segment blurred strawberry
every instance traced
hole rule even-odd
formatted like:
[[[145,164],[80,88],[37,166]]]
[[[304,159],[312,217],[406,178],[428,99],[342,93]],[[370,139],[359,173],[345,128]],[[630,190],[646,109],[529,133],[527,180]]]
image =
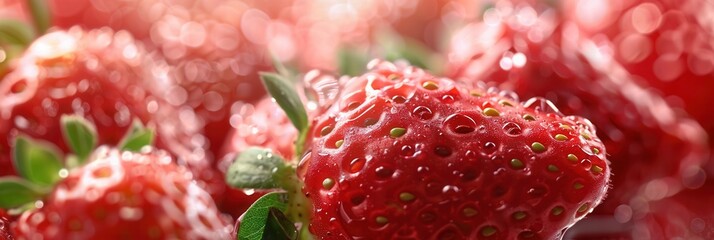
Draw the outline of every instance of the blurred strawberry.
[[[694,190],[688,189],[668,198],[640,205],[641,208],[646,208],[646,214],[643,216],[633,216],[636,220],[634,236],[648,236],[652,239],[714,239],[714,207],[710,204],[714,199],[714,181],[709,180],[704,187]]]
[[[663,93],[669,102],[682,107],[708,131],[710,135],[714,133],[714,114],[710,106],[714,99],[714,22],[710,16],[714,8],[712,1],[700,1],[688,0],[682,1],[670,0],[580,1],[564,1],[564,12],[578,27],[582,34],[593,37],[603,52],[612,56],[639,80],[643,80]]]
[[[276,153],[286,159],[291,159],[295,156],[294,141],[297,137],[297,132],[283,111],[270,98],[266,98],[255,105],[245,104],[239,107],[239,111],[232,117],[231,121],[233,128],[229,134],[225,144],[221,151],[221,159],[218,163],[217,168],[224,175],[228,168],[233,162],[237,155],[250,147],[258,146],[271,149]],[[217,199],[219,207],[223,212],[229,213],[235,217],[240,216],[251,204],[265,193],[265,191],[244,190],[231,188],[224,184],[225,188],[223,194]]]
[[[146,53],[142,44],[138,43],[125,31],[115,32],[106,28],[87,31],[77,28],[49,33],[37,39],[17,62],[13,70],[0,83],[0,136],[0,176],[14,174],[11,166],[11,141],[19,134],[44,139],[57,145],[65,153],[69,147],[63,143],[58,121],[62,114],[75,114],[83,116],[96,125],[99,133],[98,144],[118,143],[126,130],[132,127],[133,120],[137,119],[156,130],[158,145],[176,156],[201,178],[210,178],[210,172],[205,172],[211,165],[199,144],[205,141],[198,131],[190,109],[178,109],[168,104],[163,91],[171,81],[160,59]]]
[[[23,213],[12,225],[14,236],[18,239],[162,239],[170,238],[189,239],[226,239],[232,224],[226,221],[216,208],[208,193],[201,188],[187,169],[177,165],[167,152],[152,148],[153,134],[146,134],[149,130],[139,126],[129,129],[117,147],[102,146],[96,149],[98,137],[95,126],[83,118],[75,115],[62,115],[60,122],[63,139],[71,148],[71,152],[61,153],[54,144],[22,135],[13,140],[13,162],[19,177],[12,176],[0,177],[0,207]]]
[[[74,0],[75,4],[69,4],[65,1],[52,0],[54,22],[57,26],[66,27],[77,25],[88,27],[108,26],[129,31],[148,46],[162,54],[171,66],[169,73],[176,81],[177,85],[164,89],[167,93],[171,104],[189,106],[195,110],[210,142],[212,152],[217,153],[222,145],[230,126],[229,121],[232,111],[232,105],[238,101],[253,102],[265,95],[259,81],[257,73],[262,70],[269,70],[270,57],[265,50],[266,39],[260,35],[265,31],[262,24],[268,21],[251,9],[249,3],[241,1],[215,0],[206,1],[186,0],[115,1],[107,0],[92,1],[86,0]]]
[[[598,129],[612,162],[613,187],[603,204],[596,212],[611,213],[619,206],[629,207],[630,201],[643,196],[650,200],[659,199],[675,193],[683,188],[695,188],[701,185],[705,177],[700,167],[707,159],[706,137],[700,126],[692,120],[677,113],[658,95],[635,83],[623,69],[615,64],[603,64],[604,56],[593,54],[589,49],[572,43],[570,27],[558,25],[557,17],[552,9],[536,5],[510,5],[510,7],[496,7],[485,12],[483,21],[470,24],[457,33],[453,38],[449,57],[451,74],[467,82],[485,81],[505,89],[511,89],[523,97],[544,96],[555,103],[563,113],[581,115],[591,120]]]

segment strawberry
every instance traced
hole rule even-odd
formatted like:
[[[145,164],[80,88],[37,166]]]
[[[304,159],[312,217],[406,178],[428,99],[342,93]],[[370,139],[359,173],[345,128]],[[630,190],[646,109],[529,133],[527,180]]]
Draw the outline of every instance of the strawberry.
[[[267,97],[254,105],[247,104],[242,106],[233,120],[233,130],[227,135],[229,136],[223,148],[221,156],[226,154],[239,152],[251,146],[260,146],[271,149],[276,153],[286,158],[290,158],[295,155],[294,141],[297,137],[298,132],[293,128],[288,118],[275,102]],[[229,163],[224,162],[220,168],[224,170],[228,167]]]
[[[610,55],[637,79],[644,81],[659,91],[674,105],[682,108],[701,124],[710,135],[714,134],[714,114],[710,109],[710,103],[714,101],[714,81],[710,81],[714,76],[714,34],[711,30],[712,23],[709,15],[714,6],[709,1],[704,4],[699,1],[643,0],[631,0],[627,1],[591,1],[598,11],[582,11],[578,14],[569,15],[569,19],[576,23],[583,35],[594,35],[594,39],[605,54]],[[571,9],[588,9],[586,1],[570,1],[563,10],[567,12],[575,12]],[[713,165],[710,171],[714,171]]]
[[[141,153],[129,153],[106,147],[96,150],[90,163],[73,171],[54,188],[40,209],[24,213],[18,220],[14,227],[14,231],[18,239],[65,239],[74,238],[91,239],[104,236],[119,239],[164,239],[168,238],[191,239],[227,239],[231,227],[222,218],[209,194],[198,186],[186,169],[173,164],[170,156],[160,151],[145,151]]]
[[[607,57],[593,53],[587,44],[579,45],[568,38],[571,29],[558,23],[551,10],[542,11],[531,19],[516,17],[515,13],[535,11],[528,5],[514,9],[511,15],[497,9],[489,10],[485,15],[496,14],[493,22],[479,22],[471,24],[455,35],[450,52],[453,57],[451,76],[473,83],[485,81],[504,89],[512,90],[524,97],[543,96],[555,103],[563,113],[581,115],[591,120],[598,128],[601,138],[607,149],[613,173],[613,188],[604,204],[597,212],[611,214],[620,206],[631,209],[630,205],[635,198],[645,196],[651,200],[659,199],[685,188],[698,188],[702,182],[702,167],[708,156],[706,137],[702,128],[694,121],[671,108],[662,97],[636,82],[616,63],[606,61]],[[655,189],[656,195],[647,194]]]
[[[58,148],[49,142],[38,140],[22,135],[15,139],[13,151],[13,161],[20,177],[0,177],[0,191],[6,194],[0,197],[0,207],[12,209],[16,212],[26,210],[12,225],[13,233],[17,239],[145,239],[157,238],[202,239],[227,239],[232,224],[225,221],[208,193],[200,187],[186,168],[177,165],[167,152],[150,147],[153,136],[149,130],[138,126],[128,131],[118,147],[102,146],[93,151],[97,143],[96,127],[82,117],[63,115],[61,119],[62,135],[74,152],[62,154]],[[61,155],[66,156],[66,161],[61,161]]]
[[[73,172],[65,179],[57,185],[39,210],[23,214],[13,228],[18,239],[33,239],[40,236],[46,239],[79,237],[84,238],[99,237],[95,234],[125,238],[164,238],[168,237],[213,239],[226,236],[226,227],[209,195],[192,180],[186,170],[172,163],[170,156],[165,153],[155,151],[127,154],[112,148],[100,148],[95,154],[91,163]],[[55,216],[52,218],[42,218],[42,216]],[[148,171],[152,174],[142,174]]]
[[[59,117],[64,114],[77,114],[86,118],[97,126],[99,144],[117,144],[125,132],[131,128],[133,119],[140,120],[156,130],[158,138],[158,145],[178,157],[180,162],[186,163],[198,176],[211,165],[206,161],[202,148],[195,143],[203,142],[190,111],[180,110],[170,105],[161,91],[166,89],[171,79],[166,76],[160,60],[146,53],[143,47],[125,32],[115,32],[105,28],[88,31],[77,28],[49,33],[37,39],[17,62],[13,70],[0,83],[0,135],[5,136],[0,139],[0,176],[13,174],[14,170],[10,167],[12,139],[19,135],[23,135],[46,140],[58,146],[63,153],[70,149],[62,140]]]
[[[146,1],[132,0],[124,1],[102,0],[97,1],[77,0],[75,4],[68,4],[63,0],[52,1],[54,23],[61,27],[79,25],[91,28],[105,26],[129,31],[151,49],[160,53],[169,62],[168,74],[175,80],[176,84],[165,89],[172,104],[191,107],[196,112],[199,122],[208,138],[212,153],[218,153],[230,128],[229,121],[233,111],[233,104],[240,101],[253,102],[263,97],[265,92],[259,82],[258,71],[269,69],[270,57],[265,49],[265,28],[260,24],[267,21],[247,4],[242,1],[214,0],[210,1],[182,0],[159,1],[155,0]]]
[[[556,111],[548,101],[536,97],[520,104],[514,94],[479,88],[467,88],[449,79],[435,77],[418,68],[377,61],[372,61],[369,72],[352,80],[355,91],[343,91],[340,98],[328,111],[317,118],[311,128],[312,141],[311,148],[300,164],[299,173],[304,182],[304,192],[314,205],[309,230],[319,239],[415,239],[438,238],[502,239],[513,238],[554,238],[597,206],[604,196],[610,174],[605,148],[595,134],[595,128],[585,119],[574,116],[565,116]]]

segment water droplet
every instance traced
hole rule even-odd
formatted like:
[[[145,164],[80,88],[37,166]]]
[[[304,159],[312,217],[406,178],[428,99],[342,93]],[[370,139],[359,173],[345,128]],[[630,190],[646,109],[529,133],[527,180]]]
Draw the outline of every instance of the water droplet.
[[[462,114],[453,114],[446,118],[445,122],[446,128],[457,134],[467,134],[475,131],[476,124],[474,120],[470,117]]]
[[[452,194],[460,192],[460,188],[456,186],[451,185],[447,185],[442,188],[442,193],[445,194]]]
[[[521,134],[522,132],[522,130],[519,124],[513,122],[509,122],[503,125],[503,129],[506,134],[510,136],[517,136]]]
[[[437,155],[443,157],[447,157],[451,155],[452,154],[452,150],[448,147],[444,146],[437,146],[436,148],[435,146],[434,153]]]
[[[314,70],[305,74],[303,81],[306,91],[309,97],[317,101],[317,105],[322,109],[326,108],[333,104],[336,100],[340,90],[338,79],[333,76],[324,73],[318,70]]]
[[[550,101],[544,98],[540,97],[533,97],[528,100],[523,104],[525,108],[528,108],[540,113],[548,114],[550,113],[562,116],[562,114],[554,104]]]
[[[409,145],[405,145],[401,147],[401,154],[404,156],[408,156],[406,157],[413,156],[415,154],[415,150],[413,146]]]
[[[483,148],[483,153],[487,155],[488,155],[492,154],[498,150],[497,145],[493,142],[485,142]]]
[[[445,95],[441,97],[442,102],[447,103],[453,103],[455,98],[451,95]]]
[[[376,176],[380,178],[389,178],[393,175],[394,171],[391,169],[387,168],[383,166],[380,166],[375,169]]]
[[[356,173],[362,170],[366,162],[366,159],[364,158],[358,157],[358,158],[351,159],[347,165],[348,166],[347,171],[351,173]]]
[[[433,113],[431,109],[425,106],[417,106],[412,112],[413,116],[417,117],[423,120],[428,120],[432,118],[433,117]]]

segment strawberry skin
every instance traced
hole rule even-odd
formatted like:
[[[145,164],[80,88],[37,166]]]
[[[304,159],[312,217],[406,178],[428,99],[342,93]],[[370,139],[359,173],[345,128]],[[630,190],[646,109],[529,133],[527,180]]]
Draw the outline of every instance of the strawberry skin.
[[[6,210],[0,209],[0,240],[12,240],[14,239],[10,232],[10,222],[9,217],[5,211]]]
[[[167,153],[150,149],[139,153],[124,152],[103,146],[95,152],[90,163],[73,171],[55,187],[44,203],[42,208],[24,213],[13,226],[17,239],[165,239],[169,238],[188,239],[228,239],[231,226],[222,217],[208,193],[199,187],[185,168],[175,165]]]
[[[563,113],[581,115],[591,120],[594,125],[598,126],[599,134],[608,151],[614,174],[612,180],[613,187],[603,205],[595,211],[611,215],[619,205],[630,209],[631,199],[647,196],[648,200],[658,199],[686,188],[695,188],[701,186],[702,168],[708,157],[706,134],[700,125],[670,106],[660,95],[649,91],[646,86],[641,85],[616,63],[604,56],[595,54],[585,44],[579,45],[571,41],[568,26],[559,26],[553,16],[544,11],[536,19],[534,25],[525,25],[512,15],[501,16],[497,23],[487,24],[483,22],[473,23],[459,31],[452,41],[451,52],[457,61],[452,62],[450,75],[468,83],[484,81],[503,89],[509,89],[524,97],[543,96],[556,104]],[[646,194],[647,189],[657,189],[656,194]],[[516,8],[516,12],[525,10]]]
[[[168,103],[165,97],[159,90],[167,89],[171,79],[166,76],[160,59],[146,53],[143,47],[126,32],[115,32],[106,28],[86,31],[76,27],[69,30],[49,33],[37,39],[17,61],[17,65],[0,83],[0,137],[0,175],[14,174],[11,164],[11,143],[16,136],[23,134],[34,138],[46,140],[56,145],[65,153],[69,147],[64,143],[60,129],[60,117],[64,114],[74,114],[82,116],[96,125],[99,136],[97,144],[117,144],[131,126],[134,119],[140,120],[156,130],[158,146],[177,156],[197,174],[210,166],[201,147],[195,142],[203,142],[190,112],[181,111]]]
[[[604,198],[610,172],[604,147],[596,136],[594,127],[585,119],[573,116],[566,117],[554,110],[549,102],[536,98],[520,104],[516,95],[480,88],[468,89],[448,79],[435,77],[418,68],[374,60],[370,65],[370,72],[349,81],[345,93],[329,110],[315,121],[312,132],[312,149],[301,162],[299,172],[305,183],[304,192],[314,205],[310,229],[320,239],[408,239],[461,238],[478,239],[553,238],[591,211]]]

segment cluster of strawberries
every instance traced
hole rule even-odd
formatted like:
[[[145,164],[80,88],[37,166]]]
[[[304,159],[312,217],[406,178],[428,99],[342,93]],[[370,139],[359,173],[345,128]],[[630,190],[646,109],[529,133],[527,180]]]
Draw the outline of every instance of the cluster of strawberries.
[[[381,0],[348,1],[276,0],[122,0],[0,1],[0,137],[0,240],[17,239],[629,239],[714,239],[714,186],[714,162],[710,160],[714,130],[714,114],[708,106],[714,101],[714,25],[706,15],[714,11],[714,4],[691,0],[602,0],[544,1],[532,0],[434,1]]]

